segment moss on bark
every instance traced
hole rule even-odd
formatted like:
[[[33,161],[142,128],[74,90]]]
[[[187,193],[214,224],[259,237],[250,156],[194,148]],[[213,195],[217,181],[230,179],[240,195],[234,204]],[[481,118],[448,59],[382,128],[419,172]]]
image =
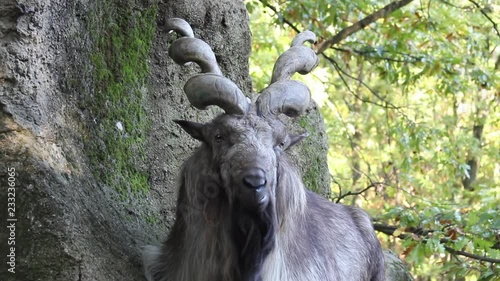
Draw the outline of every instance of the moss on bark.
[[[94,87],[94,94],[85,102],[94,118],[94,126],[89,131],[95,134],[87,139],[87,153],[98,177],[118,191],[121,197],[125,198],[133,194],[145,193],[149,190],[148,177],[148,172],[143,168],[146,155],[145,143],[150,126],[150,120],[145,109],[149,85],[150,72],[148,58],[156,30],[157,4],[151,3],[141,9],[132,1],[107,0],[96,2],[89,16],[88,27],[93,43],[93,49],[90,56],[93,67]]]

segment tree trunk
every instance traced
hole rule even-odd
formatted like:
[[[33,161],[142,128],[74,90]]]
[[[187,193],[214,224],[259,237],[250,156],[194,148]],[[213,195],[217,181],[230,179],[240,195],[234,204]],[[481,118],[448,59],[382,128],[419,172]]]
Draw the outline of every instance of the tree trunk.
[[[155,6],[153,1],[28,0],[21,3],[15,0],[4,0],[0,6],[0,185],[6,190],[9,179],[15,179],[15,213],[7,210],[7,192],[0,193],[2,230],[6,230],[7,217],[14,220],[15,245],[7,245],[7,238],[2,231],[0,251],[2,255],[1,280],[143,280],[139,248],[146,243],[157,243],[165,238],[173,218],[177,171],[195,144],[170,121],[176,117],[200,121],[209,119],[216,113],[213,109],[202,113],[191,109],[181,90],[188,76],[198,71],[195,66],[179,67],[168,58],[167,49],[174,37],[161,30],[166,17],[183,17],[192,24],[196,36],[205,40],[213,47],[224,73],[233,80],[248,94],[252,88],[248,74],[248,58],[250,51],[250,32],[244,3],[234,1],[204,0],[164,1]],[[15,262],[15,273],[7,272],[9,259]],[[124,152],[112,146],[117,144],[128,144]],[[154,34],[147,43],[147,32]],[[146,120],[144,128],[136,126]],[[5,257],[13,250],[14,257]],[[142,151],[144,156],[133,157]],[[15,169],[13,178],[8,174]]]
[[[462,181],[463,185],[464,188],[468,190],[473,191],[474,189],[472,185],[476,180],[478,171],[478,157],[474,155],[469,155],[469,156],[466,163],[469,167],[469,172],[468,170],[469,175],[468,177],[464,177]],[[482,136],[484,125],[485,124],[482,124],[478,125],[474,125],[473,128],[473,134],[474,138],[478,141],[478,144],[480,147],[481,143]]]
[[[171,61],[167,50],[175,35],[167,34],[163,29],[166,18],[175,17],[185,18],[192,26],[196,37],[204,40],[213,48],[223,73],[232,80],[249,96],[253,96],[247,67],[251,41],[247,14],[243,2],[228,0],[165,0],[161,2],[126,0],[30,0],[26,1],[4,0],[0,8],[0,185],[9,191],[0,193],[2,230],[9,226],[9,233],[0,235],[0,251],[3,255],[0,280],[143,280],[139,248],[146,244],[159,244],[166,236],[174,218],[177,174],[182,163],[198,144],[181,131],[171,120],[186,119],[201,122],[209,120],[220,111],[212,109],[205,111],[192,110],[182,90],[186,79],[199,71],[195,65],[181,67]],[[307,117],[288,121],[293,131],[308,130],[311,134],[308,140],[292,151],[304,175],[304,181],[308,187],[322,193],[329,193],[329,175],[326,163],[327,144],[322,117],[312,102]]]
[[[248,65],[251,37],[244,2],[228,0],[166,0],[162,1],[108,0],[30,0],[26,1],[4,0],[0,6],[0,185],[7,188],[10,181],[15,184],[15,212],[7,209],[8,192],[0,192],[2,230],[12,223],[15,227],[8,235],[15,235],[15,245],[7,245],[8,236],[1,234],[0,251],[3,255],[0,280],[143,280],[139,248],[145,244],[158,244],[165,239],[174,217],[177,175],[182,163],[198,144],[181,131],[171,120],[184,119],[200,122],[207,121],[220,112],[214,109],[199,111],[190,107],[182,89],[187,78],[200,71],[195,65],[180,67],[168,57],[168,48],[176,36],[163,31],[165,19],[171,17],[185,18],[192,26],[196,37],[204,40],[213,48],[223,73],[237,84],[247,96],[252,96]],[[296,130],[312,129],[309,140],[293,152],[312,186],[325,193],[329,190],[329,176],[326,164],[326,137],[321,116],[312,102],[309,116],[301,120],[290,121]],[[7,261],[13,261],[15,273],[7,272]]]

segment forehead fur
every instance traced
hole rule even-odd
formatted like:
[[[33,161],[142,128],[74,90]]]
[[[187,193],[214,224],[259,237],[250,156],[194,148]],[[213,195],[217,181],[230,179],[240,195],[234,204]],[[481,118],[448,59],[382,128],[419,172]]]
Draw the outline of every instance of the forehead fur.
[[[284,125],[281,121],[274,117],[261,117],[253,112],[250,112],[244,115],[231,115],[223,114],[214,119],[209,125],[210,129],[215,129],[232,132],[233,133],[242,133],[246,132],[250,130],[252,131],[265,133],[266,132],[272,133],[274,135],[280,135],[286,133],[286,129]]]

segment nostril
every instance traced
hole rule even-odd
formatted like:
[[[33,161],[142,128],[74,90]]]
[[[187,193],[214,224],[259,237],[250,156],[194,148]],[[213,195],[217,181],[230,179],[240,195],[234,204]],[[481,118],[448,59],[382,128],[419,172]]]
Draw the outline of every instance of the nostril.
[[[247,187],[252,188],[258,188],[265,185],[266,184],[266,180],[263,178],[256,176],[245,176],[243,179],[243,181]]]
[[[250,169],[247,173],[243,178],[243,182],[246,186],[250,188],[255,189],[259,188],[263,186],[267,183],[265,176],[265,172],[261,169]]]

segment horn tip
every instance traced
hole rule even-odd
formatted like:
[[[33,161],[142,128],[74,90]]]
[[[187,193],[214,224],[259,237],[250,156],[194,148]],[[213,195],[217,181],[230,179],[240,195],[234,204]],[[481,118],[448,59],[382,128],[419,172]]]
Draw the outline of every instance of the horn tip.
[[[315,42],[316,42],[317,37],[316,37],[315,33],[309,30],[305,30],[296,35],[291,44],[292,48],[294,46],[302,45],[306,42],[308,42],[312,44]]]
[[[194,38],[194,34],[192,29],[189,23],[183,19],[179,18],[169,18],[166,23],[166,29],[168,33],[172,33],[174,31],[184,37],[189,37]]]

